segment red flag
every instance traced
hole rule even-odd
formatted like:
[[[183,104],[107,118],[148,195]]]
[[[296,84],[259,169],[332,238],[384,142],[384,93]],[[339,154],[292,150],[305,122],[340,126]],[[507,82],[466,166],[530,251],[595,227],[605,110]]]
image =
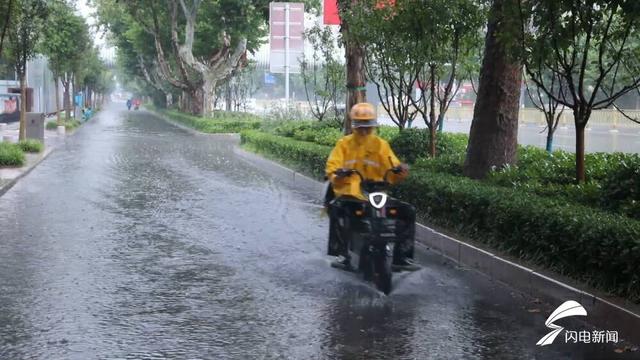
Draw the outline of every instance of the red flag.
[[[324,0],[324,25],[340,25],[341,21],[340,20],[338,8],[338,0]]]
[[[396,0],[379,0],[376,5],[375,8],[378,9],[382,9],[388,6],[391,7],[395,7],[396,3]]]
[[[339,15],[338,4],[338,0],[324,0],[324,9],[323,16],[325,25],[341,25],[341,20]],[[396,0],[379,0],[376,4],[375,9],[382,9],[388,7],[394,7],[396,4]]]

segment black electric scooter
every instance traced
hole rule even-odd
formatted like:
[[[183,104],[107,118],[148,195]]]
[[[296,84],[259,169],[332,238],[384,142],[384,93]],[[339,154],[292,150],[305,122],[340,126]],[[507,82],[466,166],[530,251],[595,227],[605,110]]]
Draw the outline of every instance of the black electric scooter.
[[[383,181],[365,180],[361,173],[354,169],[342,169],[335,171],[336,175],[344,176],[359,175],[361,182],[361,191],[367,200],[355,203],[360,205],[352,206],[350,210],[355,212],[343,220],[350,223],[342,223],[338,226],[345,227],[350,231],[336,231],[337,236],[347,233],[348,239],[339,239],[344,244],[348,244],[348,249],[350,256],[350,268],[362,273],[365,280],[373,282],[377,289],[388,295],[392,289],[392,273],[393,250],[398,240],[396,233],[396,216],[398,212],[397,207],[398,201],[388,196],[386,192],[391,184],[386,180],[389,173],[398,173],[402,171],[399,166],[386,170]]]

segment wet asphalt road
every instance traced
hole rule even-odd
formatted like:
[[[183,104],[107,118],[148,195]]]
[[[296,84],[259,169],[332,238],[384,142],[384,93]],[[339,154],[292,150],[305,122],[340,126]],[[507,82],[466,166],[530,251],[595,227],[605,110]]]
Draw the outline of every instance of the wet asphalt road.
[[[457,269],[429,251],[418,252],[423,271],[395,276],[395,290],[388,298],[351,274],[331,268],[324,252],[328,224],[312,195],[298,193],[233,156],[232,142],[222,137],[192,135],[145,112],[123,112],[114,104],[68,139],[50,157],[0,199],[0,359],[597,359],[614,358],[613,346],[556,344],[541,349],[534,344],[549,331],[543,323],[553,308],[536,303],[472,271]],[[574,329],[588,326],[574,322]]]

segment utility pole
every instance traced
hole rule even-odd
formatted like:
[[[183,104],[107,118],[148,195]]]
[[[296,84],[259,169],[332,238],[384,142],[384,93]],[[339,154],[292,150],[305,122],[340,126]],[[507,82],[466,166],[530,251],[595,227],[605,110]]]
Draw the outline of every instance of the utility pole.
[[[287,1],[285,4],[285,99],[287,107],[289,106],[289,101],[290,71],[290,48],[289,50],[290,44],[290,5]]]

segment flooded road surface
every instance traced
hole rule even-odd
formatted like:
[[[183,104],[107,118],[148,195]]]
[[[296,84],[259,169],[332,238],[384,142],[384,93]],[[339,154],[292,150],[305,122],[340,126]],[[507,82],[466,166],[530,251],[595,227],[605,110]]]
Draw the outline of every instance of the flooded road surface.
[[[322,214],[313,195],[297,193],[234,157],[232,141],[222,137],[192,135],[145,112],[121,111],[115,104],[80,129],[37,168],[0,199],[0,359],[478,359],[591,359],[614,358],[613,346],[564,344],[564,339],[542,349],[534,344],[548,331],[543,322],[553,309],[537,304],[476,273],[451,267],[429,251],[419,251],[423,271],[395,276],[395,291],[387,298],[354,275],[330,268],[326,250],[327,220]]]

